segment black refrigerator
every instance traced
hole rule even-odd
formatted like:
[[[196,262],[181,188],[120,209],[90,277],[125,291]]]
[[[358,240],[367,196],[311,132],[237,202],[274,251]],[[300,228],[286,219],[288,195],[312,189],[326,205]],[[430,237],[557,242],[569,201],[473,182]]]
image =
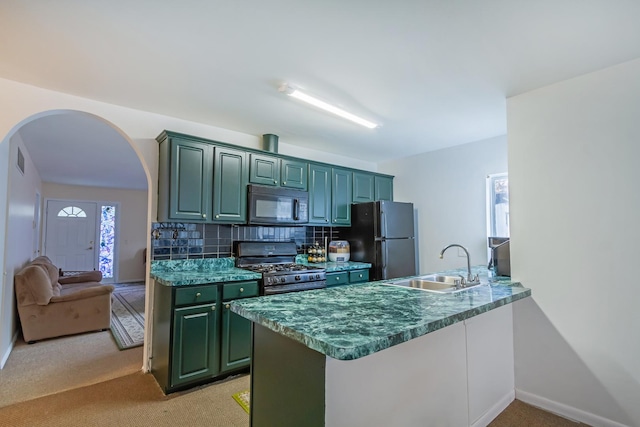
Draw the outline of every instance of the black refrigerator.
[[[351,251],[350,260],[356,261],[372,263],[371,280],[382,280],[416,275],[414,227],[414,212],[413,203],[385,201],[351,204],[351,228],[344,230],[345,239],[349,241]]]

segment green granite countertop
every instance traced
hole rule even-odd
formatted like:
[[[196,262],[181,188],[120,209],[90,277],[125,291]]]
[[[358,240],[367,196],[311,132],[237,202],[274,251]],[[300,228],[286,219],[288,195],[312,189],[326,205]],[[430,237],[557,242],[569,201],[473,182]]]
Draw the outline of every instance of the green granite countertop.
[[[531,291],[520,284],[503,277],[491,277],[485,267],[474,267],[474,274],[479,273],[483,285],[453,294],[438,294],[414,289],[382,285],[382,281],[331,288],[267,296],[234,301],[231,305],[231,310],[250,320],[301,343],[312,349],[335,359],[351,360],[363,357],[418,337],[531,295]],[[466,274],[466,269],[441,272],[447,274]]]
[[[234,258],[211,258],[209,259],[173,260],[159,261],[152,261],[150,276],[159,283],[166,286],[185,286],[248,280],[258,280],[262,277],[260,273],[256,273],[235,267]]]

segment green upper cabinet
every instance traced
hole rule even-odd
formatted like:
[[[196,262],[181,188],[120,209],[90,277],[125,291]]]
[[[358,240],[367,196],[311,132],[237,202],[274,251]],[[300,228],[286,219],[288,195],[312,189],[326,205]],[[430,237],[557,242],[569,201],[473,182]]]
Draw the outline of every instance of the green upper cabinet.
[[[249,153],[249,183],[271,186],[278,186],[298,189],[306,191],[308,186],[308,163],[303,161],[293,160],[267,155],[255,153]]]
[[[299,189],[305,191],[308,189],[308,162],[286,159],[281,159],[281,186],[283,187]]]
[[[279,186],[280,166],[281,160],[276,157],[254,153],[250,153],[249,156],[250,160],[249,173],[249,183],[271,186]]]
[[[351,226],[351,205],[353,201],[353,189],[352,185],[353,175],[353,171],[348,169],[336,168],[332,168],[331,201],[331,211],[332,225],[347,226]]]
[[[384,200],[393,201],[393,176],[382,176],[376,175],[374,180],[375,194],[375,200]]]
[[[326,166],[311,163],[309,166],[309,225],[321,225],[328,226],[331,218],[331,168]]]
[[[211,166],[210,162],[212,147],[207,144],[177,139],[172,139],[162,144],[160,152],[161,165],[160,180],[159,209],[158,214],[159,218],[193,221],[206,221],[210,213],[210,200],[209,196],[211,177]]]
[[[246,151],[216,146],[214,150],[213,185],[213,222],[246,223],[246,217],[248,172],[246,156]]]
[[[359,172],[353,172],[353,203],[359,203],[370,202],[374,201],[374,175],[369,173]]]

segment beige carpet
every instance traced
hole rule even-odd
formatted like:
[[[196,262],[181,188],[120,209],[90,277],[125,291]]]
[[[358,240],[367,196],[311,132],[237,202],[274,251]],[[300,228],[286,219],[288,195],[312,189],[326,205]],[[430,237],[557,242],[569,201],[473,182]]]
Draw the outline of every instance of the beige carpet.
[[[52,394],[109,380],[140,371],[142,366],[142,347],[119,351],[110,331],[103,331],[45,340],[29,345],[19,338],[4,367],[0,372],[0,407]]]
[[[249,427],[249,415],[232,399],[232,395],[249,387],[249,376],[245,375],[184,392],[164,396],[151,374],[136,373],[94,385],[39,399],[14,405],[0,409],[0,426],[22,427],[117,426],[146,427],[207,426],[228,426]]]

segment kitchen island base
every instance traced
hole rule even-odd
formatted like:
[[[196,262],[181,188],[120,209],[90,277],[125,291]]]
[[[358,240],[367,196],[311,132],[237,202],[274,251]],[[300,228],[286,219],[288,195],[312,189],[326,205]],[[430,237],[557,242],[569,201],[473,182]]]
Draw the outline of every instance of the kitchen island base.
[[[485,426],[514,399],[512,307],[507,305],[364,357],[353,360],[338,360],[324,355],[300,343],[253,322],[253,344],[251,390],[251,425],[256,427],[269,426],[313,426],[350,427],[380,425],[407,426],[426,425]]]

